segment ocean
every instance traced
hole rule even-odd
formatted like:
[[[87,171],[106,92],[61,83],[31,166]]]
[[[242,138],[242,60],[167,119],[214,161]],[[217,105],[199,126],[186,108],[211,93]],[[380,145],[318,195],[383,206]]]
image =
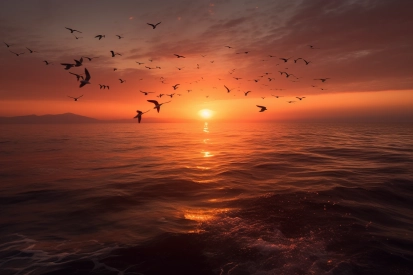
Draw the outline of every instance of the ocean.
[[[212,121],[195,123],[118,123],[47,125],[0,125],[0,274],[49,274],[145,274],[238,275],[259,274],[413,274],[413,130],[412,125],[323,123],[220,123]]]

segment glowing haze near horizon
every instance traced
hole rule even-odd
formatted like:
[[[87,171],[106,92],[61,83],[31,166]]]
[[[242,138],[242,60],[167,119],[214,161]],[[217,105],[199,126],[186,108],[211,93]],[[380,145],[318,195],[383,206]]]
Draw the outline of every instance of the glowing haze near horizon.
[[[410,13],[413,8],[412,1],[349,1],[300,0],[250,1],[244,0],[220,1],[15,1],[0,1],[0,62],[0,116],[59,114],[69,112],[101,119],[129,119],[136,115],[136,110],[149,111],[142,119],[157,118],[172,121],[201,118],[198,111],[205,109],[211,110],[214,120],[276,120],[349,118],[354,119],[367,117],[378,118],[411,119],[413,114],[413,18]],[[84,74],[84,67],[91,73],[91,83],[80,88],[75,76],[68,73]],[[90,61],[84,58],[83,65],[66,70],[60,63],[72,63],[83,56],[98,57]],[[158,114],[148,99],[171,103],[163,104]],[[174,97],[155,97],[160,94],[176,93]],[[163,22],[154,29],[146,23]],[[262,113],[256,105],[266,106],[268,110]],[[65,27],[83,32],[71,34]],[[122,54],[111,58],[110,50]],[[295,76],[286,77],[278,71],[284,71]],[[109,85],[110,89],[100,89],[99,84]],[[101,41],[94,37],[99,34],[106,35]],[[83,95],[77,102],[67,96],[75,97]],[[323,84],[318,78],[330,78]],[[292,57],[286,63],[279,59]],[[140,90],[152,93],[145,96]],[[300,57],[310,62],[307,66]],[[54,64],[45,65],[44,59]],[[186,56],[178,59],[174,54]],[[171,87],[179,83],[178,90]],[[229,94],[224,85],[232,89]],[[24,54],[17,56],[10,51]],[[122,85],[118,78],[126,80]],[[37,52],[29,53],[28,48]],[[295,97],[305,97],[302,101]]]

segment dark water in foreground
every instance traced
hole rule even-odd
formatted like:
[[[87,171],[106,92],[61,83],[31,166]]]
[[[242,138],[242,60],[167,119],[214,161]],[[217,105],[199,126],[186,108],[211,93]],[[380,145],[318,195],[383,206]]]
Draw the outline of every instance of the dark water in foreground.
[[[206,127],[202,124],[143,124],[43,125],[2,125],[0,136],[0,274],[211,274],[228,275],[267,274],[413,274],[413,129],[400,125],[265,124],[212,124]]]

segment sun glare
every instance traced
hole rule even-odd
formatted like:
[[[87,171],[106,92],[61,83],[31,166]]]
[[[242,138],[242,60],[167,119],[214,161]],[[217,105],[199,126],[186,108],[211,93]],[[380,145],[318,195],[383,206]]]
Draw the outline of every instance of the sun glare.
[[[203,109],[198,112],[198,113],[202,118],[207,119],[211,118],[213,114],[213,112],[211,110],[207,109]]]

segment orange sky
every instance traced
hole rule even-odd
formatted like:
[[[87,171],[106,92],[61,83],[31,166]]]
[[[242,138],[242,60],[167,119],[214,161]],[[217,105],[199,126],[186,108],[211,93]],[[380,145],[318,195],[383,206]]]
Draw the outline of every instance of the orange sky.
[[[13,1],[0,1],[0,35],[4,42],[0,49],[0,116],[59,114],[69,112],[101,119],[129,119],[136,115],[136,110],[149,111],[143,118],[156,118],[169,121],[199,119],[198,111],[207,108],[214,111],[213,120],[271,120],[367,118],[412,120],[413,116],[413,39],[406,34],[413,31],[413,20],[408,12],[413,6],[409,1],[297,1],[121,1],[86,1],[55,2]],[[90,84],[80,88],[75,76],[68,73],[84,74],[85,67],[91,73]],[[84,58],[82,66],[65,70],[61,63],[72,63],[83,56],[96,57],[91,61]],[[172,102],[163,105],[159,114],[147,99]],[[260,114],[257,104],[266,106],[268,110]],[[154,29],[146,23],[163,22]],[[65,27],[76,29],[82,32],[72,34]],[[111,58],[111,50],[122,54]],[[161,94],[176,94],[171,98],[165,95],[161,98],[157,97]],[[100,84],[109,85],[110,89],[100,89]],[[83,95],[77,102],[67,96],[75,97]],[[99,40],[94,37],[103,33],[105,38]],[[318,78],[330,78],[323,84]],[[139,91],[154,92],[146,96]],[[54,63],[45,66],[44,60]],[[279,58],[290,58],[287,63]],[[178,59],[174,54],[186,56]],[[224,85],[232,89],[229,94]],[[27,48],[37,51],[30,54]],[[126,80],[122,85],[118,78]],[[288,77],[280,71],[293,75]],[[311,61],[307,66],[303,60]],[[179,83],[175,91],[172,86]]]

